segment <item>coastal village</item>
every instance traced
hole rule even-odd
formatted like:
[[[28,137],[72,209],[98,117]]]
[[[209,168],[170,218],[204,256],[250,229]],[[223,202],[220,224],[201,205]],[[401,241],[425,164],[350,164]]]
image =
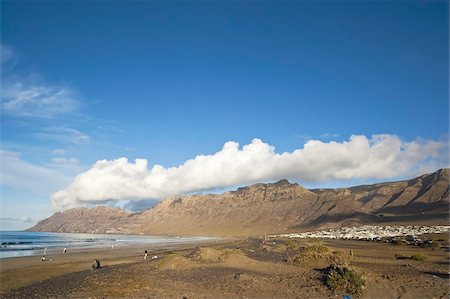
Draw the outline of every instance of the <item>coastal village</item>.
[[[427,234],[448,233],[450,230],[450,226],[381,226],[363,225],[365,226],[333,228],[327,230],[299,233],[283,234],[268,236],[271,237],[306,238],[318,238],[339,239],[354,240],[377,241],[383,241],[389,243],[398,243],[400,242],[412,245],[432,244],[432,240],[423,240],[418,237],[420,235]]]

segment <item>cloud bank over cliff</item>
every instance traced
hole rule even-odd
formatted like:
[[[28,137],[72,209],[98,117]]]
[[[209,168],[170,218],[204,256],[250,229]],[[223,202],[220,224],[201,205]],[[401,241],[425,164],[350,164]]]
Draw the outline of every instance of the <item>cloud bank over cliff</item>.
[[[88,204],[125,200],[158,199],[177,194],[246,184],[256,182],[274,180],[285,178],[309,183],[352,180],[357,179],[385,179],[406,176],[410,177],[442,167],[448,167],[448,142],[418,139],[411,141],[402,141],[398,136],[385,134],[368,137],[361,135],[352,135],[347,142],[324,142],[317,140],[309,140],[303,147],[290,152],[277,153],[275,147],[258,139],[253,139],[251,143],[240,147],[238,143],[232,141],[226,142],[221,150],[211,155],[199,155],[177,167],[166,168],[160,165],[149,167],[146,159],[136,159],[133,163],[124,158],[97,161],[90,169],[76,176],[68,187],[55,193],[50,197],[55,207],[65,208]]]

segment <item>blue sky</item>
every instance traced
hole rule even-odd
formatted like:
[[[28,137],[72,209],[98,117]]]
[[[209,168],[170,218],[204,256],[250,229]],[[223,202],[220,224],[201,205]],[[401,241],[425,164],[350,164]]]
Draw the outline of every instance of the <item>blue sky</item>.
[[[99,203],[122,204],[130,199],[139,202],[172,194],[168,190],[184,193],[224,189],[256,181],[271,181],[284,176],[308,186],[339,186],[410,177],[421,172],[448,165],[449,102],[448,97],[448,1],[366,2],[322,1],[244,2],[70,1],[1,1],[2,51],[2,218],[1,227],[5,229],[23,228],[52,213],[55,208]],[[394,156],[385,166],[363,171],[365,158],[385,155],[386,151]],[[217,162],[225,144],[230,141],[253,146],[253,155],[241,148]],[[100,190],[93,182],[105,185],[116,183],[124,188],[132,186],[142,191],[138,194]],[[220,166],[243,174],[210,181],[194,175],[204,170],[213,176],[224,172]],[[367,155],[355,162],[336,160],[335,155],[352,157],[368,144]],[[280,160],[269,155],[302,150],[308,141],[312,150]],[[206,155],[207,164],[197,160],[190,166],[169,171],[167,167],[177,167],[199,155]],[[108,167],[103,174],[93,165],[100,160],[107,160]],[[163,174],[150,173],[154,164],[163,165]],[[141,168],[132,166],[136,158],[148,160]],[[61,190],[66,191],[55,197],[52,207],[51,196]],[[259,175],[249,170],[256,162]],[[148,177],[145,183],[136,181],[138,177]],[[128,163],[116,162],[122,157],[128,158]],[[308,165],[321,163],[322,167],[312,168]],[[381,141],[372,135],[385,134]],[[390,145],[389,150],[381,151],[382,146]],[[79,181],[73,181],[76,174],[81,174]]]

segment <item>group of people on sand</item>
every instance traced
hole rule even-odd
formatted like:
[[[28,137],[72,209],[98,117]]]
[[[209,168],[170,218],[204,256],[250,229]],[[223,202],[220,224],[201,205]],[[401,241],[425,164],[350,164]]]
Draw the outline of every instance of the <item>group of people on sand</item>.
[[[48,259],[44,256],[47,254],[47,248],[46,246],[44,250],[44,254],[41,258],[41,262],[46,262],[47,260]],[[66,254],[67,253],[67,249],[68,248],[64,247],[63,252],[63,254]],[[53,259],[48,260],[51,261],[53,261]]]
[[[44,250],[44,253],[42,257],[41,256],[41,261],[47,261],[46,256],[47,246]],[[67,252],[67,248],[64,248],[63,250],[63,254],[66,254]],[[52,259],[49,260],[52,261]]]
[[[94,259],[94,261],[92,265],[91,266],[92,269],[99,269],[100,267],[100,261],[96,259]],[[46,255],[47,248],[44,249],[44,254],[41,258],[41,261],[47,261],[45,254]],[[147,260],[148,256],[148,252],[146,249],[144,252],[144,260]],[[158,259],[158,257],[157,255],[153,255],[151,258],[152,260],[157,259]],[[67,248],[64,248],[63,250],[63,254],[67,254]],[[49,260],[52,261],[52,259]],[[114,246],[113,247],[114,249]]]
[[[96,259],[94,259],[94,261],[92,265],[91,266],[92,269],[97,269],[101,268],[100,263],[100,261]],[[45,255],[46,255],[47,248],[44,249],[44,254],[41,258],[41,261],[47,261],[47,259]],[[67,248],[64,248],[63,250],[63,254],[67,254]],[[52,259],[49,259],[49,261],[52,261]]]
[[[148,252],[146,249],[144,252],[144,260],[147,260],[148,256]],[[153,260],[159,258],[157,257],[159,256],[155,255],[150,258]]]

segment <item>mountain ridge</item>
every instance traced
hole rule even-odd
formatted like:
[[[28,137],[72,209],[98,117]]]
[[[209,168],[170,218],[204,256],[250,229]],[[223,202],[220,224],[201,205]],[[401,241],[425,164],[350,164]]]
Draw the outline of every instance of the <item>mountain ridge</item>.
[[[436,223],[448,223],[449,193],[449,184],[450,170],[446,168],[408,180],[333,189],[307,189],[296,183],[291,183],[285,179],[274,183],[250,185],[220,194],[203,194],[174,196],[164,199],[152,208],[136,213],[131,213],[120,209],[103,206],[92,208],[76,208],[57,213],[33,226],[30,231],[74,232],[93,233],[132,233],[162,235],[212,235],[235,236],[260,234],[266,232],[275,233],[306,229],[377,223],[407,222]]]

